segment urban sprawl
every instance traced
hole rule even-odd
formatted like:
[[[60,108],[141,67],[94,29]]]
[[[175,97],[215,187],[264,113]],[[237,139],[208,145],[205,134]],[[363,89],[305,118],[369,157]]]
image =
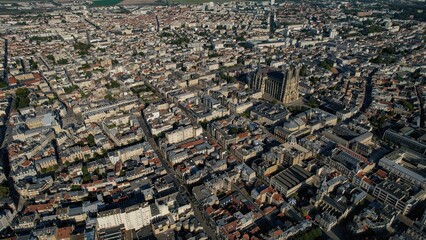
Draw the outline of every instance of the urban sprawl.
[[[426,5],[424,1],[279,1],[238,2],[183,4],[165,1],[147,5],[120,4],[107,7],[97,7],[90,1],[0,1],[0,138],[2,144],[0,175],[0,239],[73,239],[248,239],[363,239],[426,240],[426,114]]]

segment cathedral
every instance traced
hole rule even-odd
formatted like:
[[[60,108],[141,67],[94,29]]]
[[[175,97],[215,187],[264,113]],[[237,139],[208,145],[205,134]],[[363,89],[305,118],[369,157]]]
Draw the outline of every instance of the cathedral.
[[[288,104],[298,100],[299,98],[299,85],[300,75],[299,77],[300,68],[291,66],[284,70],[272,69],[267,67],[263,68],[258,68],[250,84],[250,88],[260,91],[265,95],[268,95],[273,98],[285,104]]]

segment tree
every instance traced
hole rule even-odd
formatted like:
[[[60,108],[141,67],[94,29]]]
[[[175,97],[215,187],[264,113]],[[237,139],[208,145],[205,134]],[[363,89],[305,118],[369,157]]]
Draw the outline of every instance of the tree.
[[[91,147],[96,145],[94,137],[92,134],[89,134],[86,140],[87,140],[89,146]]]
[[[44,37],[34,36],[29,39],[31,43],[33,41],[42,42],[46,42],[51,41],[54,39],[51,37]]]
[[[109,101],[111,101],[111,102],[116,100],[109,92],[106,96],[105,94],[105,99]]]
[[[230,127],[229,130],[229,134],[232,134],[233,135],[238,133],[239,132],[237,127]]]
[[[247,110],[246,112],[244,112],[240,115],[245,118],[250,118],[250,114]]]
[[[71,191],[78,191],[82,189],[80,185],[72,185],[71,187]]]
[[[310,96],[307,102],[307,105],[313,108],[315,108],[319,107],[320,103],[318,100],[311,96]]]
[[[241,56],[240,55],[237,59],[237,63],[240,64],[244,64],[244,58]]]
[[[32,69],[30,70],[34,70],[38,69],[38,63],[34,61],[33,63],[32,61],[30,68]]]
[[[15,107],[19,109],[22,108],[28,107],[30,105],[30,101],[29,97],[30,91],[26,88],[19,88],[15,91],[16,99],[16,105]]]
[[[414,70],[416,71],[412,73],[411,76],[412,79],[417,79],[421,77],[420,70],[422,69],[418,68],[420,69]]]
[[[73,86],[65,87],[63,89],[65,93],[65,94],[69,94],[73,92],[77,87],[72,85]]]
[[[381,50],[382,53],[388,54],[390,55],[395,54],[395,49],[396,48],[392,47],[388,46],[390,47],[386,47]]]
[[[58,168],[58,165],[54,165],[56,166],[49,166],[51,167],[41,169],[41,173],[55,172]]]
[[[18,88],[15,93],[16,95],[20,97],[21,96],[28,96],[29,94],[29,90],[26,88]]]
[[[325,60],[320,62],[319,65],[325,69],[330,70],[331,70],[331,69],[333,66],[333,62],[331,60],[325,59]]]
[[[321,80],[317,77],[310,77],[308,80],[313,84],[314,84],[319,81]]]
[[[385,29],[379,26],[375,25],[371,25],[371,26],[366,27],[361,31],[363,35],[368,35],[369,33],[373,33],[385,31]]]
[[[231,83],[235,82],[235,78],[231,76],[225,74],[221,72],[219,76],[223,79],[229,83]]]
[[[414,109],[414,105],[406,100],[407,99],[403,99],[402,101],[402,105],[410,111],[413,111]]]
[[[179,37],[174,39],[169,43],[177,45],[182,45],[186,43],[190,43],[188,42],[190,41],[188,37],[184,36],[183,37]]]
[[[86,68],[90,68],[90,64],[88,63],[84,63],[83,65],[82,63],[82,68],[85,69]]]
[[[168,32],[162,32],[158,35],[162,38],[167,37],[171,37],[174,35],[172,33]]]
[[[7,197],[9,194],[9,188],[7,184],[6,183],[2,183],[4,184],[0,185],[0,198]]]
[[[81,42],[77,42],[73,45],[75,50],[81,55],[86,55],[88,54],[88,50],[93,46],[90,44],[86,44]]]
[[[89,71],[87,72],[86,72],[85,76],[86,80],[87,78],[91,78],[93,75],[94,74],[90,71]]]
[[[237,37],[236,40],[236,41],[240,42],[244,42],[247,40],[243,37],[245,36],[241,36],[241,35]]]
[[[120,85],[117,81],[111,81],[110,83],[106,84],[106,88],[109,89],[117,88],[121,86]]]
[[[209,58],[215,58],[221,56],[217,53],[215,52],[213,53],[208,55]]]
[[[301,67],[303,68],[300,69],[300,76],[307,76],[307,68],[305,65]]]
[[[88,171],[87,167],[85,166],[82,167],[83,177],[83,183],[85,183],[90,182],[91,178],[90,173]]]
[[[64,58],[60,59],[57,61],[57,64],[62,65],[68,64],[68,60],[66,59],[62,59]]]
[[[45,57],[53,62],[55,62],[55,59],[53,55],[50,54]]]
[[[320,228],[317,228],[313,230],[314,234],[314,237],[317,238],[321,236],[322,234],[322,232]]]

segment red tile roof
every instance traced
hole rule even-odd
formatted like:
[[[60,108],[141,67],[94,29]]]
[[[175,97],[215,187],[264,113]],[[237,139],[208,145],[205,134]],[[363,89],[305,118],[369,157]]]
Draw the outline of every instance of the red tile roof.
[[[60,240],[61,239],[65,239],[69,238],[73,230],[73,227],[71,226],[66,227],[58,228],[56,234],[56,239]]]
[[[364,175],[365,174],[361,171],[360,171],[355,175],[359,178],[362,178]]]
[[[191,148],[195,146],[203,143],[204,141],[204,139],[197,139],[199,140],[192,141],[181,145],[182,148]]]
[[[279,236],[284,232],[280,229],[277,229],[279,230],[274,231],[273,235],[275,236],[273,237],[277,237]]]
[[[367,183],[370,184],[372,183],[372,179],[371,181],[368,177],[363,177],[362,180]]]
[[[27,208],[25,210],[26,213],[31,212],[41,212],[49,210],[53,210],[53,208],[52,204],[48,203],[46,204],[31,205],[27,206]]]
[[[27,160],[23,162],[22,165],[24,167],[29,167],[27,166],[31,165],[32,161],[28,160]]]
[[[248,137],[250,134],[250,132],[246,131],[247,132],[240,133],[237,135],[239,139],[240,137],[240,139]]]
[[[17,79],[13,76],[9,78],[9,83],[10,85],[14,85],[17,84]]]
[[[382,170],[379,170],[375,173],[378,175],[383,178],[386,178],[387,177],[387,173]]]

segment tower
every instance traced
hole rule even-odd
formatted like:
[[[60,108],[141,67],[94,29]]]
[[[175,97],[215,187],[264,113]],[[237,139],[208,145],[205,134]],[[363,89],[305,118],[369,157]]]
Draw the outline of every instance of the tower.
[[[281,94],[282,92],[282,97],[280,101],[286,104],[296,101],[299,99],[299,90],[300,72],[300,68],[298,67],[289,67],[284,75]]]
[[[278,70],[274,70],[267,68],[261,69],[259,66],[255,73],[253,78],[250,82],[250,87],[255,90],[257,90],[264,94],[265,97],[273,98],[286,104],[299,100],[299,84],[300,76],[299,78],[300,67],[289,67],[286,71]]]
[[[265,73],[265,69],[262,69],[259,64],[257,68],[257,69],[253,78],[250,84],[252,89],[258,90],[264,93],[265,86],[265,82],[263,78],[264,78]]]

